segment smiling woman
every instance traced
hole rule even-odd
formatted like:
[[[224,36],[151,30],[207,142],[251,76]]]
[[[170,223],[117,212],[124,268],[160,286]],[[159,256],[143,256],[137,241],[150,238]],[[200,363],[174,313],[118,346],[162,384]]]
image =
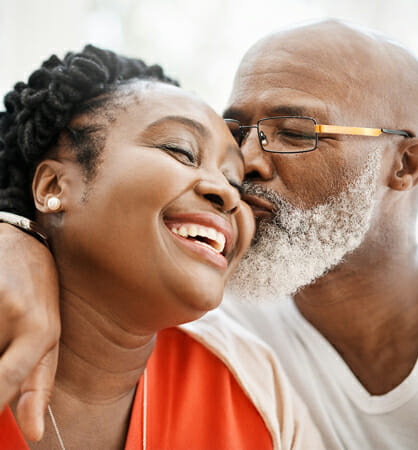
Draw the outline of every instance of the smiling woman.
[[[254,224],[249,207],[241,201],[239,190],[244,174],[242,157],[224,121],[196,97],[180,89],[156,67],[148,67],[140,61],[88,46],[79,54],[68,53],[63,62],[53,55],[26,83],[18,83],[5,99],[6,111],[0,115],[0,208],[35,219],[45,229],[59,272],[62,333],[56,384],[49,407],[51,419],[40,442],[26,444],[11,413],[19,417],[19,406],[15,400],[0,417],[0,449],[32,448],[151,449],[241,449],[290,447],[295,442],[318,439],[307,417],[267,349],[219,313],[212,313],[199,323],[172,328],[197,319],[220,304],[226,281],[251,241]]]
[[[99,111],[73,118],[69,125],[72,130],[97,130],[89,138],[105,141],[98,155],[94,178],[87,181],[66,136],[62,136],[52,154],[38,164],[33,183],[35,206],[44,214],[38,214],[38,221],[47,230],[60,273],[61,285],[73,290],[74,278],[81,287],[78,294],[102,313],[122,319],[125,328],[137,329],[140,321],[142,332],[149,332],[195,319],[220,303],[226,279],[250,241],[252,230],[252,217],[240,200],[239,192],[229,181],[239,185],[243,176],[243,165],[223,123],[210,109],[192,96],[175,87],[157,82],[135,81],[119,87],[113,95],[113,107],[107,104],[109,118]],[[198,235],[202,226],[226,242],[220,253],[211,240],[202,243]],[[195,236],[181,236],[175,233],[174,223],[195,226]],[[48,200],[52,195],[60,200],[61,209],[52,213],[48,209]],[[211,285],[211,291],[202,290],[203,285]],[[115,298],[119,303],[115,309]]]

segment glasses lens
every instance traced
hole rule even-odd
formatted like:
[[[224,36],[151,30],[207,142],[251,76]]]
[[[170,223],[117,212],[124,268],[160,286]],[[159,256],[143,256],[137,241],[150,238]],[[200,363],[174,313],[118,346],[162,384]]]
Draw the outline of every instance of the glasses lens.
[[[239,146],[241,145],[242,138],[242,134],[240,126],[240,122],[233,119],[225,119],[225,122],[229,128],[231,133]]]
[[[261,137],[261,142],[265,151],[281,153],[291,153],[304,152],[315,149],[316,143],[315,123],[313,119],[297,117],[280,117],[276,118],[268,118],[259,121],[259,130]]]

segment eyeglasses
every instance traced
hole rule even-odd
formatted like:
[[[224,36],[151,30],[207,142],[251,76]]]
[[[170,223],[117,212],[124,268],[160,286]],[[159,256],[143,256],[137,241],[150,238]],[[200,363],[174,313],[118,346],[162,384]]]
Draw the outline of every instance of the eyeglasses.
[[[315,150],[318,145],[318,134],[336,134],[370,136],[378,136],[384,133],[399,135],[406,137],[412,137],[408,132],[400,130],[395,130],[383,128],[369,128],[326,125],[317,124],[316,120],[310,117],[294,116],[281,116],[275,117],[263,118],[254,125],[242,125],[238,120],[232,119],[225,119],[225,121],[238,144],[240,147],[249,132],[251,128],[256,128],[260,144],[263,150],[267,152],[288,154],[310,152]]]

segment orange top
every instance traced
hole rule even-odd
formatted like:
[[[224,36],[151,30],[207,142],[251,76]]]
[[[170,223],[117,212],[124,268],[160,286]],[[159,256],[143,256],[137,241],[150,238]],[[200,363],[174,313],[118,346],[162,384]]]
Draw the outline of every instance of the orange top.
[[[155,347],[147,366],[146,449],[151,450],[229,450],[234,449],[247,450],[256,450],[272,449],[272,439],[260,415],[225,365],[205,347],[179,329],[172,328],[158,333]],[[135,396],[125,450],[142,450],[143,440],[143,409],[144,389],[142,376]],[[0,417],[0,450],[22,450],[27,448],[8,409]],[[20,439],[21,444],[13,444]],[[1,417],[6,415],[6,419],[2,421]]]
[[[27,450],[29,449],[16,423],[12,413],[8,405],[0,415],[0,450]]]

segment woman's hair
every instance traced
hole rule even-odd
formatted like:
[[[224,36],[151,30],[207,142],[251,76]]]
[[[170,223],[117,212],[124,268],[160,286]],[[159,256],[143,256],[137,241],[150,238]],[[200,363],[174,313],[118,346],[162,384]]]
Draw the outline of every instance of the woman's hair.
[[[96,135],[102,127],[69,128],[69,123],[74,116],[81,113],[90,114],[103,108],[120,86],[135,80],[151,80],[172,84],[178,86],[177,82],[165,76],[161,67],[156,65],[148,66],[141,60],[120,56],[109,50],[104,50],[88,45],[79,53],[67,53],[62,61],[55,54],[42,64],[41,68],[32,73],[27,83],[19,82],[4,98],[5,111],[0,113],[0,210],[12,212],[32,218],[35,214],[31,191],[31,182],[36,166],[56,143],[61,133],[66,130],[71,145],[75,150],[77,159],[85,170],[87,177],[94,171],[95,163],[105,140]]]

